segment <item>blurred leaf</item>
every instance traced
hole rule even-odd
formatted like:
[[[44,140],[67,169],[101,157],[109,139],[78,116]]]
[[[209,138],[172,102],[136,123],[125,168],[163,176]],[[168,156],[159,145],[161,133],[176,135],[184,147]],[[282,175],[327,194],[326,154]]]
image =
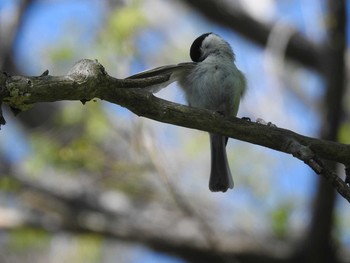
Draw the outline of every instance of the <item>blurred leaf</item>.
[[[287,237],[289,226],[289,218],[293,207],[291,203],[287,202],[287,203],[282,204],[273,211],[271,215],[271,225],[273,232],[277,238],[278,238],[282,239]]]
[[[21,187],[19,183],[11,177],[7,176],[2,176],[0,179],[0,189],[3,191],[9,191],[13,192],[18,191]]]
[[[31,249],[45,247],[50,239],[51,237],[47,232],[40,230],[29,228],[20,228],[14,230],[10,232],[10,240],[8,244],[10,248],[14,250],[19,252]]]
[[[57,126],[63,126],[74,125],[80,122],[81,122],[82,119],[87,107],[82,107],[82,105],[79,105],[79,106],[75,103],[66,103],[57,116],[55,120]]]
[[[135,4],[129,5],[119,9],[115,9],[113,13],[111,14],[108,27],[108,31],[112,33],[117,40],[122,40],[131,36],[132,36],[134,31],[138,28],[144,25],[146,21],[145,17],[144,17],[139,8],[139,4],[136,2],[133,3]]]
[[[89,105],[83,107],[80,105],[72,103],[63,108],[56,118],[56,130],[54,135],[50,133],[44,134],[40,132],[32,134],[32,144],[35,154],[28,160],[27,167],[33,172],[43,170],[46,166],[61,168],[71,170],[85,170],[95,172],[101,169],[105,162],[105,155],[103,147],[104,140],[109,132],[107,119],[100,103],[89,103]]]
[[[102,254],[101,248],[102,242],[102,240],[100,236],[94,235],[80,235],[76,238],[77,242],[75,252],[70,258],[70,262],[75,262],[90,263],[101,262]]]
[[[53,49],[54,50],[50,51],[50,55],[52,60],[58,63],[61,61],[64,61],[72,59],[74,53],[74,49],[72,47],[68,46],[66,46],[62,45],[61,47]]]
[[[340,128],[339,133],[339,142],[346,144],[350,144],[350,122],[346,122],[348,123],[344,123]]]
[[[103,61],[105,60],[100,56],[104,53],[107,57],[111,57],[111,53],[115,53],[118,58],[120,54],[126,54],[130,55],[134,49],[133,44],[133,38],[136,32],[141,28],[145,27],[147,21],[141,9],[140,4],[136,0],[132,4],[119,8],[114,9],[109,16],[107,21],[106,26],[102,32],[99,39],[100,47],[99,58]]]

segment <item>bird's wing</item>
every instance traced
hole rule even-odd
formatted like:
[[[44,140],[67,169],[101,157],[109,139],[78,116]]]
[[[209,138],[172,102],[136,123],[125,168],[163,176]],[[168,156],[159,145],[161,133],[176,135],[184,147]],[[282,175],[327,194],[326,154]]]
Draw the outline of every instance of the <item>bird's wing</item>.
[[[181,63],[173,65],[167,65],[144,71],[128,77],[125,79],[139,79],[152,77],[159,76],[169,76],[169,79],[165,82],[150,86],[145,88],[147,90],[153,93],[155,93],[169,85],[173,82],[177,81],[181,74],[187,70],[189,70],[197,64],[193,62],[184,62],[186,63]]]

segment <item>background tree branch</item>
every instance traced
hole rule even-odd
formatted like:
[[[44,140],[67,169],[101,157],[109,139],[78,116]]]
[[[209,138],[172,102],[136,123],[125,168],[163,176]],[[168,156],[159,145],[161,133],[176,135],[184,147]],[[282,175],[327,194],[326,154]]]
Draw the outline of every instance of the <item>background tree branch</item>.
[[[237,7],[233,8],[229,6],[223,1],[207,0],[203,1],[189,0],[182,0],[186,3],[209,19],[233,30],[258,45],[265,46],[273,29],[273,25],[268,25],[258,21],[252,17],[243,10]],[[286,54],[287,58],[291,59],[303,65],[313,69],[319,72],[323,72],[322,62],[323,54],[323,48],[314,43],[296,31],[295,31],[287,45],[286,50]]]
[[[327,18],[336,22],[334,23],[329,23],[327,30],[327,37],[324,43],[325,48],[322,63],[324,70],[324,76],[326,83],[326,93],[324,97],[323,105],[324,113],[321,126],[320,137],[328,140],[337,141],[340,128],[343,121],[344,109],[343,100],[346,88],[346,36],[346,26],[347,20],[346,1],[340,0],[327,0],[328,9]],[[319,262],[335,262],[336,260],[332,231],[336,201],[336,193],[332,187],[324,180],[319,180],[314,203],[310,227],[304,242],[307,246],[303,245],[302,258],[305,262],[317,260]],[[333,162],[328,162],[328,166],[335,171],[337,168],[337,164]]]
[[[25,110],[33,104],[41,102],[50,102],[64,100],[79,100],[84,103],[92,99],[97,98],[126,107],[137,115],[163,122],[190,128],[221,134],[229,137],[259,145],[290,154],[302,160],[318,173],[331,182],[340,194],[350,202],[350,191],[348,186],[333,172],[326,167],[319,159],[330,160],[345,164],[349,163],[350,146],[335,142],[306,137],[285,129],[277,128],[233,118],[227,119],[217,114],[207,110],[187,107],[158,98],[140,88],[167,81],[169,77],[168,75],[157,77],[135,80],[125,80],[113,78],[107,74],[102,65],[95,61],[85,59],[76,63],[66,76],[51,76],[44,74],[38,77],[10,76],[3,73],[0,77],[0,85],[2,93],[3,102],[18,110]]]
[[[272,262],[281,263],[292,262],[288,257],[290,250],[288,242],[277,240],[271,237],[268,243],[255,236],[248,236],[237,233],[233,235],[218,229],[214,230],[218,237],[214,246],[207,241],[196,217],[182,214],[179,210],[170,209],[160,202],[153,202],[145,206],[139,206],[122,193],[114,194],[114,202],[124,204],[115,210],[104,203],[104,194],[94,190],[81,192],[77,189],[71,192],[60,191],[54,183],[50,185],[44,184],[38,180],[33,181],[19,175],[12,177],[23,186],[22,192],[27,196],[38,195],[45,200],[40,207],[34,205],[34,212],[30,213],[25,210],[12,209],[11,211],[0,210],[3,219],[0,223],[1,228],[9,230],[22,227],[33,227],[39,229],[45,229],[49,232],[54,233],[62,230],[78,234],[92,234],[99,235],[113,239],[143,243],[157,251],[177,255],[190,262],[205,262],[209,260],[213,262],[223,262],[241,260],[245,262]],[[59,218],[52,215],[59,214]]]

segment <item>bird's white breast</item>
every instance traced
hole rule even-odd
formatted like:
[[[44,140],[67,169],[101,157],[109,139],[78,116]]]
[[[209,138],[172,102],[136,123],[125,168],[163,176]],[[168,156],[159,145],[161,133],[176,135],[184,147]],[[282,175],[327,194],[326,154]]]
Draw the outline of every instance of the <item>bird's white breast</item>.
[[[209,58],[195,66],[184,78],[179,80],[180,86],[184,89],[189,106],[209,109],[215,111],[219,111],[227,115],[236,115],[238,106],[240,98],[243,92],[244,87],[241,82],[241,72],[238,70],[233,62],[225,59],[221,60]]]

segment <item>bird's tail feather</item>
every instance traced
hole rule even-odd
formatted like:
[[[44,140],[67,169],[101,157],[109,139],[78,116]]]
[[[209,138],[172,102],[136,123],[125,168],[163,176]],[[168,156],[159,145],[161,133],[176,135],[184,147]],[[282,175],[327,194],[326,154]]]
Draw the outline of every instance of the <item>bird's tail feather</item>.
[[[214,134],[210,134],[211,156],[211,169],[209,185],[209,189],[213,192],[217,192],[219,191],[226,192],[228,188],[232,189],[234,184],[228,163],[227,159],[226,150],[227,137],[220,135]]]

